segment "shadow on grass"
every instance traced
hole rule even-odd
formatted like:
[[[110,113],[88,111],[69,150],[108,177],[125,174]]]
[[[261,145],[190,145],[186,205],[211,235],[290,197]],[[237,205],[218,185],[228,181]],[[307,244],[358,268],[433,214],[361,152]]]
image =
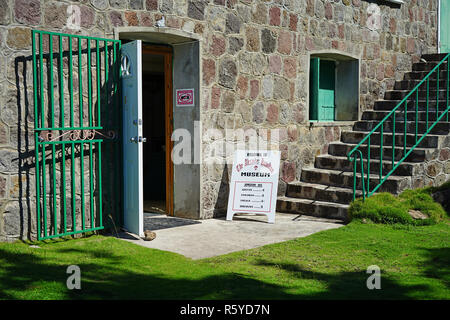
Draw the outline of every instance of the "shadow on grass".
[[[164,273],[165,268],[145,269],[136,268],[134,263],[124,256],[116,255],[102,249],[57,249],[55,257],[44,258],[34,254],[12,252],[0,248],[0,299],[7,299],[175,299],[410,299],[412,292],[421,291],[425,293],[433,289],[426,284],[404,286],[382,275],[382,290],[367,290],[366,283],[368,276],[365,271],[345,272],[329,274],[303,269],[295,264],[283,263],[261,260],[256,263],[256,268],[260,266],[273,268],[274,273],[283,269],[296,285],[288,287],[269,283],[240,274],[225,273],[197,264],[190,265],[191,261],[187,260],[173,261],[181,271],[177,273]],[[424,276],[441,279],[448,276],[449,249],[433,249],[427,251],[428,267],[424,268]],[[72,262],[81,268],[82,290],[67,290],[66,285],[67,276],[66,269],[70,263],[63,263],[70,260],[66,255],[74,254],[86,260]],[[310,294],[305,291],[303,280],[318,280],[326,286],[324,291]],[[128,267],[128,263],[134,266],[134,270]],[[170,263],[163,267],[170,268]],[[182,259],[176,255],[174,259]]]
[[[366,283],[371,274],[367,274],[365,270],[353,272],[341,272],[336,274],[330,273],[324,273],[303,269],[296,264],[282,263],[275,263],[264,261],[259,261],[256,265],[268,267],[275,267],[288,272],[290,277],[300,280],[312,280],[319,281],[326,286],[326,290],[316,293],[300,294],[296,295],[296,299],[321,299],[325,300],[330,299],[356,299],[360,300],[373,299],[411,299],[410,293],[420,291],[425,292],[431,289],[428,285],[417,285],[407,286],[401,285],[397,282],[383,276],[383,271],[381,268],[381,290],[368,290]]]

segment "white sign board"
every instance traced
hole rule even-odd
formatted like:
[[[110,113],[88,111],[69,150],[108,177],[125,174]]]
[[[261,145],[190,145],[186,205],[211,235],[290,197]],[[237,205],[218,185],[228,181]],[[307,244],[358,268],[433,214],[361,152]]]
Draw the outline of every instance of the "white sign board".
[[[270,151],[260,150],[256,151],[248,150],[236,150],[234,157],[227,213],[227,220],[232,220],[234,214],[239,213],[246,213],[263,214],[267,215],[269,223],[274,223],[278,183],[280,160],[280,151]]]

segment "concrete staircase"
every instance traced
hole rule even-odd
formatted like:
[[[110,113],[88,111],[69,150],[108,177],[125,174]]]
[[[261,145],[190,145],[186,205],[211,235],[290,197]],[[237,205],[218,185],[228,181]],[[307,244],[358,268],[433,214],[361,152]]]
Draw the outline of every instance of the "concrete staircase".
[[[277,212],[296,213],[332,219],[347,220],[347,211],[353,196],[353,164],[347,158],[347,154],[410,92],[447,54],[430,54],[421,57],[427,61],[413,64],[412,72],[405,73],[404,80],[395,82],[394,90],[385,92],[385,100],[376,101],[373,110],[366,111],[362,114],[361,121],[355,121],[352,131],[345,131],[341,133],[340,141],[329,143],[328,154],[320,155],[315,158],[315,164],[313,168],[302,169],[300,180],[287,184],[286,196],[278,197],[277,206]],[[423,163],[439,157],[439,150],[449,139],[445,139],[450,132],[450,123],[444,122],[439,122],[420,144],[384,183],[380,188],[378,192],[389,192],[397,194],[406,189],[413,187],[412,176],[423,174]],[[378,184],[380,167],[380,133],[372,135],[371,146],[370,179],[371,189]],[[386,161],[392,159],[392,120],[384,124],[383,151],[383,175],[389,172],[392,167],[391,161]],[[408,103],[407,122],[407,148],[415,144],[415,94]],[[396,113],[395,158],[400,159],[403,155],[404,111]],[[426,84],[419,91],[419,109],[418,128],[419,137],[426,129]],[[439,76],[439,110],[443,110],[446,106],[446,93],[447,65],[445,62]],[[437,83],[437,72],[431,76],[429,84],[430,111],[436,111]],[[357,197],[362,196],[361,187],[361,175],[357,173]],[[430,124],[437,118],[435,112],[428,112]],[[366,144],[360,149],[365,155],[368,148]],[[367,162],[363,162],[366,169]]]

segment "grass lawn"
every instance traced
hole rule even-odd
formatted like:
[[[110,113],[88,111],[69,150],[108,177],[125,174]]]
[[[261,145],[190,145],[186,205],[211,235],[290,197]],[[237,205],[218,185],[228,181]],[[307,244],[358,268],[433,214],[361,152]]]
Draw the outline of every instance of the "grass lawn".
[[[342,228],[325,231],[303,238],[212,258],[194,261],[176,254],[142,247],[110,237],[95,236],[74,240],[47,241],[39,243],[40,248],[33,248],[24,243],[0,243],[0,298],[5,299],[373,299],[450,299],[450,226],[447,221],[431,226],[412,226],[365,224],[355,221]],[[73,264],[81,268],[81,290],[67,290],[66,285],[66,267]],[[371,265],[378,265],[381,269],[381,290],[368,290],[366,286],[366,268]]]

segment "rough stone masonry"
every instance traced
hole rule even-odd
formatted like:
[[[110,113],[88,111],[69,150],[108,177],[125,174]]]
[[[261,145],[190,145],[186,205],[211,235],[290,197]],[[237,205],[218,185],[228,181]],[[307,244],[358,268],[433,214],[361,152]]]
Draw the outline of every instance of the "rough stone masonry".
[[[274,129],[280,129],[281,166],[279,192],[284,193],[286,184],[299,178],[302,169],[313,165],[314,156],[326,151],[328,143],[338,139],[342,130],[351,128],[351,123],[309,124],[308,113],[309,53],[328,50],[360,58],[360,112],[372,108],[374,101],[382,97],[414,62],[418,61],[421,54],[437,52],[437,0],[405,0],[401,6],[382,1],[346,0],[84,0],[76,1],[28,0],[0,0],[0,241],[33,237],[36,232],[35,220],[34,143],[33,131],[34,121],[31,60],[20,60],[31,55],[31,29],[37,29],[112,38],[115,26],[152,26],[164,15],[167,28],[198,34],[201,38],[201,119],[203,131],[209,128],[255,128],[260,135]],[[202,167],[201,211],[197,218],[208,218],[225,213],[230,168],[218,164]],[[69,5],[78,6],[81,13],[80,31],[67,28]],[[369,23],[373,17],[369,7],[374,1],[381,18],[379,25]],[[206,150],[214,143],[232,143],[232,141],[202,139],[202,149]]]

